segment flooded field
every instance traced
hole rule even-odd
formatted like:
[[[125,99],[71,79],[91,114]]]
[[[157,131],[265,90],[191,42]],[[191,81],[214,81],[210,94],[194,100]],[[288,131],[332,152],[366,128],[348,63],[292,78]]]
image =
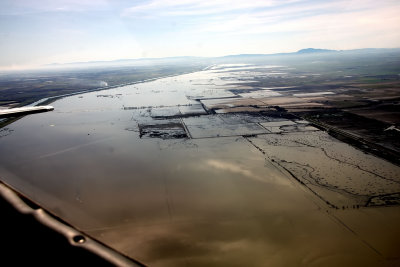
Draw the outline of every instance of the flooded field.
[[[357,149],[334,138],[305,120],[280,110],[278,104],[311,106],[320,104],[314,100],[333,95],[330,91],[304,93],[285,87],[264,87],[250,86],[260,77],[289,75],[286,66],[215,65],[203,71],[101,91],[71,96],[56,101],[52,112],[27,116],[0,130],[0,176],[3,181],[88,235],[147,265],[154,266],[393,266],[400,264],[400,205],[400,167]]]

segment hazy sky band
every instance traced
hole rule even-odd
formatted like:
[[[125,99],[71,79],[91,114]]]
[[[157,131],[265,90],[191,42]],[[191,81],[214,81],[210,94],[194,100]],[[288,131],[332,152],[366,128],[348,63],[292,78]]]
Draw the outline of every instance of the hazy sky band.
[[[99,60],[110,60],[126,58],[181,56],[218,56],[230,54],[291,52],[308,47],[335,49],[348,49],[372,47],[400,47],[400,1],[381,1],[359,0],[333,1],[266,0],[238,1],[219,0],[209,1],[200,0],[110,1],[68,0],[52,1],[2,0],[0,4],[0,69],[29,67],[43,64]]]

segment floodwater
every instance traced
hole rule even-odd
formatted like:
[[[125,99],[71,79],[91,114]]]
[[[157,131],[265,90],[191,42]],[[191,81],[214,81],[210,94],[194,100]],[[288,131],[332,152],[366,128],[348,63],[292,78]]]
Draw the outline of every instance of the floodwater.
[[[56,109],[52,112],[27,116],[0,130],[0,176],[2,180],[88,235],[147,265],[159,266],[394,266],[400,263],[400,210],[398,201],[400,189],[400,176],[399,167],[353,148],[312,127],[306,121],[249,113],[211,113],[204,104],[208,101],[216,105],[241,98],[230,91],[259,70],[238,64],[247,72],[231,71],[235,66],[227,65],[199,72],[101,91],[66,97],[51,104]],[[269,67],[263,66],[264,75],[285,70],[277,66]],[[268,88],[268,94],[273,98],[273,88]],[[244,110],[243,101],[237,101]]]

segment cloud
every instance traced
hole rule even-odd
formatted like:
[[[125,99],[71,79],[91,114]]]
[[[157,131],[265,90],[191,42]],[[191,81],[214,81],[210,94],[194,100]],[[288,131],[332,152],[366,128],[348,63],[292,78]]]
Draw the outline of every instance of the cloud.
[[[311,0],[218,0],[211,1],[197,0],[139,0],[131,1],[53,0],[0,0],[0,36],[2,40],[0,46],[5,54],[0,60],[0,65],[49,63],[48,60],[57,60],[64,55],[70,57],[72,61],[82,61],[87,59],[100,60],[122,58],[141,57],[141,48],[145,46],[148,57],[189,55],[204,56],[218,56],[228,54],[290,52],[306,47],[316,47],[336,49],[349,49],[367,47],[397,47],[400,42],[400,1],[396,0],[373,1],[369,0],[329,0],[325,1]],[[69,61],[64,56],[62,61]]]
[[[249,34],[293,32],[299,32],[321,30],[340,29],[346,31],[346,28],[351,30],[355,26],[363,27],[368,26],[381,29],[387,27],[391,28],[396,25],[400,25],[398,22],[398,12],[400,7],[400,3],[392,3],[386,6],[374,1],[364,1],[362,6],[358,0],[350,1],[324,2],[311,5],[298,4],[288,7],[269,10],[262,10],[251,13],[241,14],[234,16],[227,16],[216,18],[212,18],[210,22],[203,25],[200,30],[206,32],[215,32],[241,34]]]
[[[122,11],[122,16],[151,15],[156,17],[165,16],[193,16],[217,14],[228,12],[241,11],[241,12],[259,8],[272,7],[289,3],[298,2],[295,0],[284,0],[280,1],[274,0],[255,0],[251,1],[231,0],[216,0],[212,1],[194,0],[184,1],[186,0],[155,0],[148,3],[134,6],[127,8]]]
[[[11,1],[7,0],[1,4],[0,15],[19,15],[40,13],[55,12],[79,12],[101,8],[104,8],[108,6],[108,2],[105,0],[98,0],[94,1],[88,0],[59,0],[55,1],[49,0],[37,0],[33,1],[29,0],[15,0]]]
[[[331,48],[338,48],[340,42],[345,41],[354,43],[351,48],[360,47],[360,42],[371,40],[382,39],[382,47],[393,46],[394,42],[399,41],[399,35],[395,33],[400,31],[400,19],[398,15],[400,8],[400,2],[390,0],[384,1],[360,0],[316,1],[243,1],[221,0],[211,1],[189,0],[167,1],[155,0],[124,9],[121,14],[125,17],[150,19],[163,21],[168,18],[178,22],[176,30],[189,38],[195,33],[199,35],[206,36],[210,34],[235,38],[247,35],[252,35],[256,38],[261,39],[263,34],[269,36],[270,42],[278,42],[278,34],[283,40],[292,39],[298,42],[298,48],[306,40],[319,42],[324,47],[328,47],[327,42],[323,42],[324,38],[335,43]],[[347,48],[344,44],[343,49]]]

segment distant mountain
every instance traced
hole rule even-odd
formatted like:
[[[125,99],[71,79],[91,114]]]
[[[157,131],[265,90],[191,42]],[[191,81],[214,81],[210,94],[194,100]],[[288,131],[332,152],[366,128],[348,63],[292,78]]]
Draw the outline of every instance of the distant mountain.
[[[97,61],[76,62],[64,63],[52,63],[44,65],[46,66],[51,66],[72,65],[93,64],[104,64],[125,63],[129,63],[140,62],[149,61],[147,62],[156,61],[170,61],[168,62],[177,61],[193,60],[198,59],[203,57],[187,56],[180,56],[178,57],[174,57],[154,58],[144,58],[128,59],[124,59]]]
[[[218,57],[205,57],[187,56],[158,58],[147,58],[125,59],[106,61],[94,61],[84,62],[64,63],[60,64],[58,63],[45,65],[44,67],[69,68],[81,68],[104,67],[144,66],[159,65],[163,65],[194,64],[192,63],[201,64],[214,64],[234,62],[242,60],[261,61],[267,58],[271,60],[286,59],[292,59],[297,57],[310,56],[321,56],[318,54],[333,55],[338,54],[342,55],[346,54],[347,55],[366,54],[388,52],[400,52],[400,48],[368,48],[349,50],[336,50],[313,48],[305,48],[296,52],[292,52],[268,54],[243,54],[229,55]]]
[[[302,49],[296,52],[296,53],[301,54],[318,53],[333,52],[337,52],[337,50],[321,49],[309,48],[305,48],[307,49]]]
[[[279,53],[269,54],[246,54],[230,55],[219,57],[217,58],[249,58],[253,57],[254,58],[259,57],[282,56],[292,55],[305,54],[320,53],[331,52],[340,52],[337,50],[322,49],[310,48],[305,48],[307,49],[302,49],[296,52]]]

